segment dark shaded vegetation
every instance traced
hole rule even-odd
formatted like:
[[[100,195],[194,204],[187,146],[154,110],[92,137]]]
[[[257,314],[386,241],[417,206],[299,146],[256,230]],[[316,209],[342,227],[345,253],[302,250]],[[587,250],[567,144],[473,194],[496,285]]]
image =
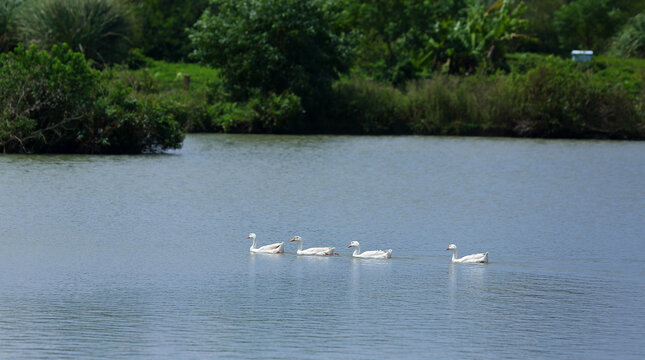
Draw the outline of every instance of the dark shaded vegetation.
[[[516,54],[509,58],[510,73],[498,72],[490,75],[484,70],[469,76],[438,74],[431,78],[408,81],[404,86],[397,86],[356,76],[335,81],[332,86],[325,120],[311,125],[304,132],[300,126],[306,119],[297,97],[289,92],[279,96],[255,97],[245,102],[222,101],[219,95],[222,84],[218,74],[201,74],[211,79],[208,83],[187,91],[175,87],[172,97],[185,96],[197,101],[190,106],[183,106],[188,102],[169,102],[161,89],[168,87],[145,70],[119,73],[128,75],[126,83],[138,89],[134,96],[143,99],[159,97],[168,111],[186,120],[191,131],[214,131],[252,133],[398,134],[522,136],[527,137],[639,139],[645,134],[642,105],[645,99],[645,61],[635,59],[630,62],[608,58],[598,58],[587,64],[580,64],[556,57],[531,54]],[[152,69],[163,71],[163,65],[158,65]]]
[[[141,25],[140,31],[140,47],[145,55],[156,59],[175,62],[188,60],[188,55],[192,50],[186,29],[194,24],[208,6],[209,0],[174,1],[170,0],[139,0],[134,2],[134,11]]]

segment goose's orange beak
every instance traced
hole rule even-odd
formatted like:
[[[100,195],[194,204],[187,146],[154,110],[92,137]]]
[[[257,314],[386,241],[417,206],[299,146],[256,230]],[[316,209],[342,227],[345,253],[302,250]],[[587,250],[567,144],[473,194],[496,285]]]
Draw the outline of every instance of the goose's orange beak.
[[[291,242],[296,241],[295,238],[296,237],[293,238],[290,240]]]
[[[448,248],[446,248],[446,250],[451,250]]]

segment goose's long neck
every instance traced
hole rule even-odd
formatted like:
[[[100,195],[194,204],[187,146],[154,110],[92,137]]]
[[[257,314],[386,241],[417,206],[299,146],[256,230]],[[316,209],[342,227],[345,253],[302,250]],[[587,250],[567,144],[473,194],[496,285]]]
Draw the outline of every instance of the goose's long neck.
[[[298,251],[302,251],[303,245],[303,244],[302,240],[297,240],[298,244],[299,243],[298,247]]]
[[[355,247],[354,253],[353,251],[353,256],[361,255],[360,254],[360,245],[357,245],[353,247]]]
[[[256,249],[257,244],[257,240],[255,236],[253,237],[252,238],[253,242],[250,248],[251,249]]]
[[[453,261],[459,258],[458,257],[457,249],[453,249],[452,252],[452,259]]]

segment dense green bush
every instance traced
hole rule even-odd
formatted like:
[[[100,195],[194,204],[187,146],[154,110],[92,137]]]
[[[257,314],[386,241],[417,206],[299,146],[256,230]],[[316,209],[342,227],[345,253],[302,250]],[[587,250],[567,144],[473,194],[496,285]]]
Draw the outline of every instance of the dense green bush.
[[[35,44],[43,49],[47,49],[56,44],[66,43],[75,51],[83,53],[87,59],[92,59],[100,64],[122,62],[128,58],[128,53],[134,34],[134,19],[129,7],[120,0],[48,0],[36,1],[32,0],[25,2],[21,8],[21,12],[18,23],[18,34],[22,41],[29,44]]]
[[[87,133],[96,138],[93,142],[94,148],[82,152],[105,153],[124,153],[133,154],[166,150],[180,147],[184,137],[184,133],[180,123],[176,121],[168,111],[157,104],[149,102],[139,103],[129,95],[130,89],[122,89],[104,94],[96,100],[91,120],[91,128]]]
[[[92,69],[81,54],[73,52],[66,46],[53,46],[51,52],[39,51],[34,45],[27,49],[20,45],[14,51],[0,56],[0,142],[3,152],[48,153],[133,153],[150,152],[180,147],[184,135],[182,127],[158,106],[138,102],[129,96],[129,89],[119,88],[108,90],[101,84],[98,72]]]

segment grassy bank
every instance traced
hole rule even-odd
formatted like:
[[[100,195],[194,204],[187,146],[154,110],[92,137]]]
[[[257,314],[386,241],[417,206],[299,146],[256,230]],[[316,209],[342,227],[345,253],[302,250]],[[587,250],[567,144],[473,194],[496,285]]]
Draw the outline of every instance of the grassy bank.
[[[509,60],[511,72],[490,74],[483,72],[469,76],[437,75],[431,78],[407,83],[399,87],[355,77],[340,80],[335,83],[325,113],[311,120],[299,113],[298,98],[290,94],[258,98],[246,103],[231,103],[222,92],[218,71],[193,64],[171,64],[153,61],[147,68],[135,71],[114,68],[105,74],[112,84],[119,83],[132,88],[134,97],[142,101],[156,103],[176,118],[190,131],[284,133],[382,134],[465,135],[484,135],[556,138],[645,139],[645,59],[595,58],[591,63],[577,64],[568,59],[530,54],[515,54]],[[185,89],[183,77],[190,74],[190,88]]]

